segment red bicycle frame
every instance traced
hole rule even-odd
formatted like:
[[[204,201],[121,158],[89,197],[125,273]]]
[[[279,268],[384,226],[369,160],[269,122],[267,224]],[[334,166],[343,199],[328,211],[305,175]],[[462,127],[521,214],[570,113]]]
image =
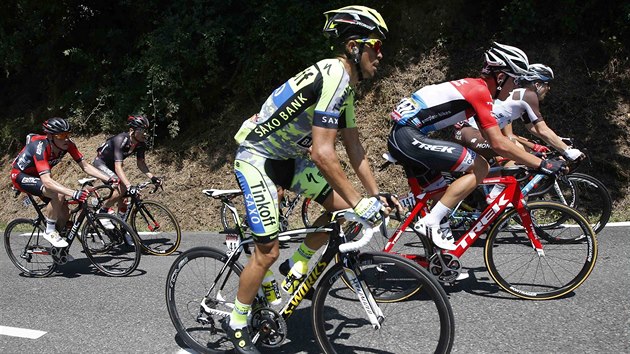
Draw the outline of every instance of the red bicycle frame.
[[[470,229],[457,240],[455,250],[440,250],[444,254],[450,254],[460,258],[466,251],[504,211],[507,208],[512,205],[515,206],[532,245],[539,255],[544,255],[543,247],[535,232],[529,211],[525,208],[524,199],[518,181],[512,176],[503,176],[499,177],[485,178],[481,184],[504,184],[506,187],[492,203],[488,205]],[[434,196],[443,192],[447,187],[438,190],[416,194],[414,190],[414,186],[410,183],[417,200],[415,206],[405,220],[395,231],[388,241],[383,250],[385,252],[390,252],[402,234],[414,221],[417,215],[424,216],[428,210],[427,203]],[[424,267],[428,267],[428,259],[423,256],[411,254],[399,254],[404,257],[413,260]]]

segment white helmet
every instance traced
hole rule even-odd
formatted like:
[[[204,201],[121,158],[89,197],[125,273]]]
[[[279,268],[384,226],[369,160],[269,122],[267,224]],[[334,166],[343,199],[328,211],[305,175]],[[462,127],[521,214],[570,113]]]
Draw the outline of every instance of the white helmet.
[[[536,63],[530,65],[528,72],[521,76],[518,80],[550,82],[554,78],[554,74],[551,68],[543,64]]]
[[[487,51],[485,53],[485,59],[484,66],[482,70],[482,74],[489,74],[493,72],[499,71],[518,76],[526,74],[528,72],[529,64],[527,55],[521,50],[515,47],[494,42],[492,47]]]

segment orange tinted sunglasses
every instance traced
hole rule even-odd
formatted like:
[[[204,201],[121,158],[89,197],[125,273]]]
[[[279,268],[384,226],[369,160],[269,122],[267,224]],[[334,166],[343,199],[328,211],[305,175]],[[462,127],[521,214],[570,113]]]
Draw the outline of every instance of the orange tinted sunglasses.
[[[376,53],[380,53],[382,45],[382,41],[379,39],[370,39],[366,38],[364,39],[360,39],[354,40],[358,43],[363,43],[369,46],[374,49]]]

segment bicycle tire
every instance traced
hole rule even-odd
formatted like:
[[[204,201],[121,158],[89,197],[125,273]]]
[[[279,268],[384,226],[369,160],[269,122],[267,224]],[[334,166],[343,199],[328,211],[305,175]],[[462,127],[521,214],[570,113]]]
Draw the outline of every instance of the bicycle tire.
[[[606,225],[612,213],[612,200],[609,192],[604,184],[594,177],[581,173],[573,173],[566,176],[566,179],[558,179],[559,188],[560,187],[568,206],[578,211],[588,220],[596,234],[600,232]],[[557,194],[550,196],[550,200],[558,200]],[[548,193],[556,192],[552,189]]]
[[[597,241],[588,221],[578,212],[561,203],[545,201],[528,203],[527,208],[532,218],[534,229],[543,245],[544,256],[540,256],[532,246],[523,227],[509,227],[511,223],[522,224],[517,210],[512,209],[504,213],[493,225],[488,234],[484,251],[484,258],[489,274],[499,286],[507,292],[519,298],[535,300],[547,300],[561,297],[578,288],[588,277],[594,268],[597,257]],[[562,225],[538,227],[539,218],[564,219]]]
[[[51,244],[43,238],[43,229],[37,226],[33,219],[20,218],[11,221],[7,226],[4,233],[4,246],[9,258],[16,267],[25,275],[31,277],[45,277],[53,273],[57,266],[51,253],[53,248]]]
[[[200,306],[202,300],[206,295],[219,272],[225,264],[228,258],[224,252],[210,247],[195,247],[184,252],[176,258],[170,268],[167,276],[165,298],[169,316],[180,338],[192,349],[201,353],[224,353],[233,349],[233,345],[225,336],[220,324],[221,316],[205,313]],[[235,261],[225,273],[225,277],[220,279],[212,294],[212,303],[206,301],[206,305],[230,314],[239,284],[239,278],[244,266]],[[201,316],[205,316],[202,320]]]
[[[319,216],[326,212],[324,208],[321,205],[310,198],[304,198],[301,208],[301,216],[303,224],[307,228],[312,226]]]
[[[117,216],[112,214],[104,213],[99,213],[87,217],[83,224],[81,235],[80,239],[85,253],[88,258],[97,269],[99,271],[108,276],[117,277],[127,276],[135,270],[139,264],[142,251],[141,243],[137,235],[130,226]],[[113,228],[107,228],[102,222],[106,220],[110,222]]]
[[[151,255],[164,256],[170,255],[179,247],[181,240],[181,230],[178,222],[174,215],[166,206],[161,203],[154,201],[145,200],[140,203],[133,206],[130,216],[130,224],[140,239],[143,251]]]
[[[324,353],[364,352],[368,353],[381,352],[412,353],[426,352],[449,353],[453,344],[455,327],[452,309],[447,296],[440,284],[424,269],[410,261],[391,254],[380,252],[367,252],[361,256],[371,258],[372,263],[383,267],[384,272],[392,271],[415,280],[423,290],[403,302],[377,303],[385,317],[380,329],[375,330],[367,319],[365,311],[356,297],[355,293],[341,281],[344,270],[341,264],[336,264],[323,275],[315,291],[312,306],[312,323],[316,340]],[[416,330],[420,319],[423,324],[421,337]],[[375,289],[376,283],[369,284],[370,279],[365,279],[369,289]],[[388,283],[380,283],[380,287],[389,288]]]

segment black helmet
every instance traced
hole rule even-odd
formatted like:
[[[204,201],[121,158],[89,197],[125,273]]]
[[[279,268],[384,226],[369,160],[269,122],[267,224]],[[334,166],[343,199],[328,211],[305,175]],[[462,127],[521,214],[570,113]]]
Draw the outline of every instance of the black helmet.
[[[149,126],[149,122],[145,115],[130,115],[127,120],[130,127],[135,129],[138,128],[147,129]]]
[[[508,73],[514,76],[518,76],[526,74],[528,71],[529,64],[527,55],[521,50],[515,47],[494,42],[490,49],[485,54],[485,59],[484,66],[482,70],[482,74],[489,74],[492,72],[499,71]]]
[[[71,131],[71,127],[69,123],[65,119],[57,117],[55,117],[47,120],[42,124],[44,132],[52,134],[58,134]]]
[[[385,39],[388,32],[387,26],[381,15],[376,10],[363,6],[347,6],[342,8],[325,12],[326,20],[323,30],[326,35],[335,38],[341,38],[342,40],[366,37],[374,34],[381,39]]]

